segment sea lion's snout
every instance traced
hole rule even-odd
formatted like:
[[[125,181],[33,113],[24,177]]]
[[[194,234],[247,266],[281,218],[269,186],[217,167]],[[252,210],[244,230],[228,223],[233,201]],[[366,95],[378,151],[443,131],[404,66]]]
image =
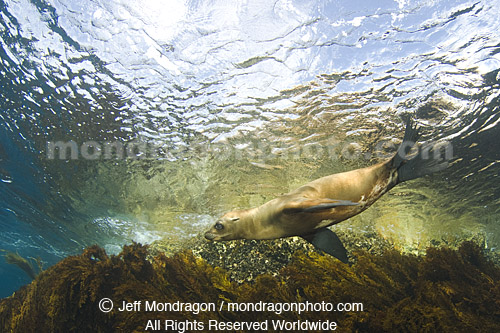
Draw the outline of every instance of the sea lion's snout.
[[[238,217],[232,216],[228,217],[226,213],[222,218],[218,219],[214,225],[204,235],[207,240],[216,241],[223,241],[227,240],[238,239],[237,235],[235,233],[235,228],[234,224],[241,219]]]
[[[213,239],[217,236],[216,235],[210,232],[206,232],[205,234],[205,238],[208,240],[215,240]]]
[[[215,225],[210,228],[205,234],[205,238],[212,241],[212,240],[216,241],[221,239],[221,233],[224,228],[219,219],[215,224]]]

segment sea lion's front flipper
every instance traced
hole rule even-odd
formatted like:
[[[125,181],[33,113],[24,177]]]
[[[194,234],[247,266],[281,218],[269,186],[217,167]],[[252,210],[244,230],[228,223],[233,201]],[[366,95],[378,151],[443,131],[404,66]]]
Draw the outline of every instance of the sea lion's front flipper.
[[[344,263],[348,263],[347,251],[338,237],[334,232],[329,229],[327,227],[318,229],[315,233],[303,236],[301,237],[303,238],[311,243],[316,247],[329,254],[335,257]]]
[[[283,210],[284,214],[303,213],[313,213],[319,211],[333,208],[341,206],[350,206],[359,205],[359,203],[354,202],[347,200],[323,199],[306,199],[302,200],[299,200],[288,203]]]

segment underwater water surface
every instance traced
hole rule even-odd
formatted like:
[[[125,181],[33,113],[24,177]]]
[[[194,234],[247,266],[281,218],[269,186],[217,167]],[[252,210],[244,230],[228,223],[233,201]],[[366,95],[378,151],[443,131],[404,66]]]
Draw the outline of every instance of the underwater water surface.
[[[367,211],[334,227],[351,234],[376,233],[402,252],[420,254],[429,245],[451,244],[462,239],[480,239],[488,251],[497,252],[500,245],[500,148],[500,42],[499,1],[250,1],[194,1],[0,0],[0,249],[43,261],[46,268],[94,243],[116,254],[125,243],[161,241],[177,248],[209,228],[225,210],[254,207],[319,177],[380,162],[403,137],[405,116],[411,115],[421,127],[423,142],[448,142],[452,148],[451,166],[445,171],[397,186]],[[2,259],[0,263],[1,297],[6,297],[31,280],[27,275]]]

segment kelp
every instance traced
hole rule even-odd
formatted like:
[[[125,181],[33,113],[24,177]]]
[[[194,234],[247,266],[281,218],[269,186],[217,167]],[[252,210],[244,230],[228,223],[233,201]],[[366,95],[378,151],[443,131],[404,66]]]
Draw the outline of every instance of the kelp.
[[[332,257],[314,252],[296,251],[292,261],[276,276],[262,274],[251,282],[237,283],[231,280],[227,271],[210,265],[204,260],[196,257],[189,251],[180,252],[170,257],[160,254],[148,260],[148,247],[137,244],[126,246],[118,256],[109,256],[97,245],[86,249],[82,255],[69,257],[43,272],[29,285],[22,288],[11,296],[0,301],[0,332],[29,332],[40,331],[63,332],[85,332],[144,331],[149,319],[205,322],[205,332],[209,320],[228,321],[262,321],[268,319],[284,319],[288,321],[307,320],[312,321],[327,320],[336,321],[340,331],[376,332],[466,331],[497,332],[500,322],[500,269],[487,259],[475,243],[465,242],[456,250],[445,248],[429,248],[423,257],[403,255],[396,251],[388,251],[381,256],[362,251],[356,252],[357,262],[351,266],[342,263]],[[132,302],[147,300],[160,302],[209,303],[233,302],[244,303],[272,302],[277,303],[298,302],[363,303],[363,312],[329,312],[323,311],[301,312],[251,312],[209,311],[196,314],[189,311],[167,312],[127,311],[115,310],[123,301]],[[99,311],[99,300],[109,298],[115,302],[115,309],[107,314]]]
[[[38,274],[43,270],[42,266],[43,266],[42,262],[40,258],[31,259],[29,260],[21,256],[17,253],[2,249],[0,249],[1,252],[4,252],[3,256],[8,264],[14,265],[18,267],[24,271],[31,279],[35,279]],[[36,268],[32,261],[33,259],[36,263]]]

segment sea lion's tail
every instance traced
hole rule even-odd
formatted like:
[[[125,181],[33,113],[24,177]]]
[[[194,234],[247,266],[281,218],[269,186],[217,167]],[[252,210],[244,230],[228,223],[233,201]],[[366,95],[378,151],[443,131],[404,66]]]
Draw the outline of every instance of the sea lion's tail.
[[[411,151],[414,146],[415,148],[419,136],[418,129],[411,119],[410,117],[407,123],[403,141],[399,147],[396,154],[390,161],[392,167],[397,169],[398,173],[398,183],[399,183],[421,177],[447,168],[449,164],[447,160],[434,152],[440,148],[433,145],[427,145],[420,147],[416,153]]]

